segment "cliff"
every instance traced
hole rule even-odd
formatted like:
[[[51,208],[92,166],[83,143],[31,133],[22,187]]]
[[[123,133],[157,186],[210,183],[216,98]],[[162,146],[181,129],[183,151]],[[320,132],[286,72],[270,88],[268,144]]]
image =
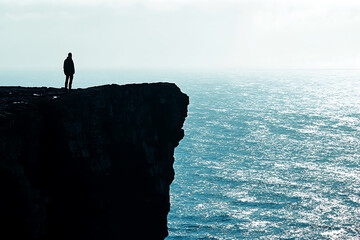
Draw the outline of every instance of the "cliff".
[[[184,135],[182,127],[187,114],[188,97],[174,84],[166,83],[155,84],[111,85],[75,90],[67,92],[63,89],[41,88],[0,87],[0,239],[126,239],[164,239],[167,235],[167,215],[170,207],[169,198],[169,187],[174,177],[173,165],[175,148]]]

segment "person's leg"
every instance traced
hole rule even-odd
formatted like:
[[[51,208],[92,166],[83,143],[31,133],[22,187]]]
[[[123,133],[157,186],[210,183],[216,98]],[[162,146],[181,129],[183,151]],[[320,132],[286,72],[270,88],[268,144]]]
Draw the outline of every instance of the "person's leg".
[[[66,89],[67,89],[69,77],[69,75],[66,75],[65,88]]]
[[[72,87],[73,75],[70,75],[69,89],[73,88]]]

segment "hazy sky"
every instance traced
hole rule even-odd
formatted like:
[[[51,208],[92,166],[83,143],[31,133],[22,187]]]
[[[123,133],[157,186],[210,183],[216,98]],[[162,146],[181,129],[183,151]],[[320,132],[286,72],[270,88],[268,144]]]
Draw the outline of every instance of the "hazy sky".
[[[360,0],[354,0],[133,0],[11,0],[0,0],[0,69],[28,68],[45,69],[55,69],[60,67],[68,52],[71,51],[77,68],[139,68],[174,69],[199,68],[203,69],[230,68],[360,68]]]

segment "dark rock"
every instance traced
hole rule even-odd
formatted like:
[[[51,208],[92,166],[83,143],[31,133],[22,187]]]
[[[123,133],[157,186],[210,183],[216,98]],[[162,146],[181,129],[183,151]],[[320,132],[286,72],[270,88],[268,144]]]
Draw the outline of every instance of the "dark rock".
[[[0,239],[102,239],[164,239],[167,235],[167,216],[170,207],[169,198],[169,187],[174,177],[173,165],[175,148],[184,135],[182,127],[187,114],[188,97],[174,84],[166,83],[155,84],[111,85],[68,91],[63,89],[41,88],[0,87]]]

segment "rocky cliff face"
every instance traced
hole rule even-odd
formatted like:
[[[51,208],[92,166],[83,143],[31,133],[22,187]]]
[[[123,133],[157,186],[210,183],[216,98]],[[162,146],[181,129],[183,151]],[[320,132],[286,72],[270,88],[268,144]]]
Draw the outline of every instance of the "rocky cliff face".
[[[174,84],[163,83],[121,86],[111,85],[68,91],[58,89],[7,87],[0,87],[0,239],[164,239],[167,235],[167,215],[170,207],[169,198],[169,187],[174,177],[173,165],[175,148],[184,135],[182,127],[187,114],[188,97]]]

